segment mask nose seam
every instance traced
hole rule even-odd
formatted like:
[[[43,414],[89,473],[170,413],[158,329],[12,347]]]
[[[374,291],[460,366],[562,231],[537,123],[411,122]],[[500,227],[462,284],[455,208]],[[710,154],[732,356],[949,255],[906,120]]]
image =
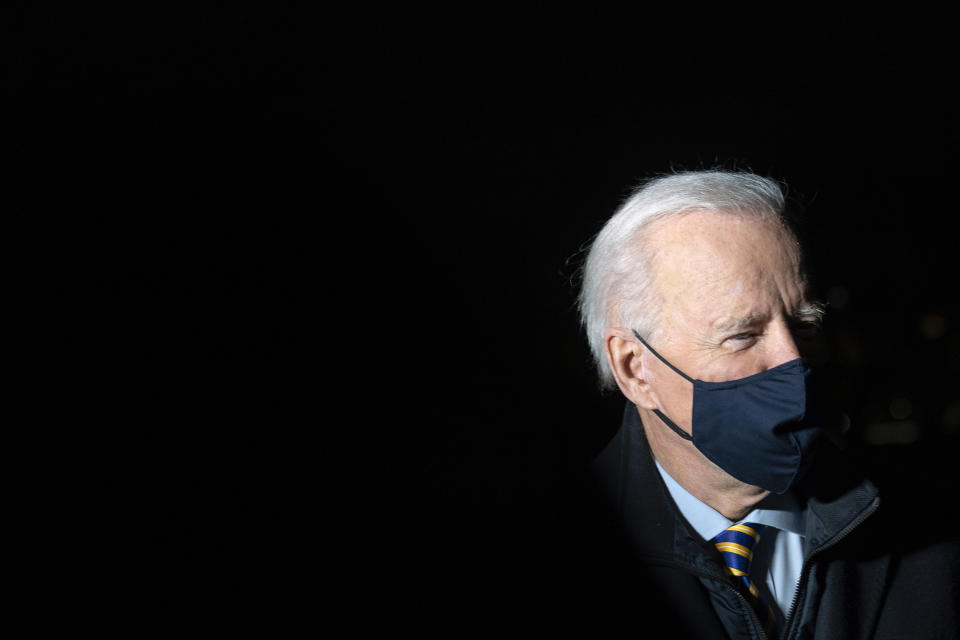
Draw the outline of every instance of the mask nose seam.
[[[803,370],[807,364],[803,358],[798,358],[783,363],[772,368],[745,377],[727,381],[713,382],[695,381],[695,388],[699,386],[705,390],[716,390],[737,388],[743,385],[754,383],[758,380],[775,375],[782,375],[782,370],[790,367],[799,369],[791,375],[804,376]]]

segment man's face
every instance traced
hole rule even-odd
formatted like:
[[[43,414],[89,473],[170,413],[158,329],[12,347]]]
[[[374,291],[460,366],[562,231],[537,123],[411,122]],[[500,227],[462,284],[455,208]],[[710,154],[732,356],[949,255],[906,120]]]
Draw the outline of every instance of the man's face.
[[[794,332],[796,325],[815,320],[805,297],[805,285],[800,269],[800,253],[789,235],[774,226],[733,215],[697,212],[662,221],[649,238],[656,252],[653,265],[661,319],[650,345],[690,377],[713,383],[750,376],[801,356]],[[691,434],[693,387],[651,354],[645,352],[644,363],[649,385],[661,409]]]

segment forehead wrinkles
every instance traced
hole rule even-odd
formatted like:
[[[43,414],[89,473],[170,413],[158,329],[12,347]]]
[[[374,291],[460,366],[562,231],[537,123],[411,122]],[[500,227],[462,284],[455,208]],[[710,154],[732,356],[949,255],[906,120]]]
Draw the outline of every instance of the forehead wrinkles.
[[[645,240],[650,243],[654,281],[667,315],[689,305],[709,308],[712,300],[701,296],[729,295],[736,296],[750,290],[778,291],[787,298],[803,297],[800,250],[792,234],[776,223],[749,218],[741,214],[725,214],[701,211],[685,214],[661,221],[649,231]],[[789,307],[796,301],[783,300]]]

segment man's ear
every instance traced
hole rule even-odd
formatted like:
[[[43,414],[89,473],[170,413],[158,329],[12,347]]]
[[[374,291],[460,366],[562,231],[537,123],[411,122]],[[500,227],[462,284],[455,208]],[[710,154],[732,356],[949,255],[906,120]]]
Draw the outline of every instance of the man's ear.
[[[633,335],[628,329],[620,328],[610,328],[605,332],[604,339],[605,348],[609,366],[620,389],[626,398],[639,407],[651,410],[660,408],[656,396],[647,379],[647,371],[644,365],[644,357],[645,348]]]

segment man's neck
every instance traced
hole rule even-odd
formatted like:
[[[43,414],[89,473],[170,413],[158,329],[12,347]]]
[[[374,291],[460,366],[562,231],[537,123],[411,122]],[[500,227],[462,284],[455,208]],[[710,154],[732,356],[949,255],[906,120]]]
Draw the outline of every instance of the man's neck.
[[[713,508],[731,521],[737,522],[745,518],[770,492],[762,490],[759,494],[740,495],[727,493],[699,495],[694,491],[687,489],[690,493]]]
[[[692,495],[718,512],[731,521],[740,521],[771,493],[759,487],[746,484],[734,478],[711,462],[688,441],[679,439],[652,414],[641,410],[642,422],[654,457],[668,474]]]

